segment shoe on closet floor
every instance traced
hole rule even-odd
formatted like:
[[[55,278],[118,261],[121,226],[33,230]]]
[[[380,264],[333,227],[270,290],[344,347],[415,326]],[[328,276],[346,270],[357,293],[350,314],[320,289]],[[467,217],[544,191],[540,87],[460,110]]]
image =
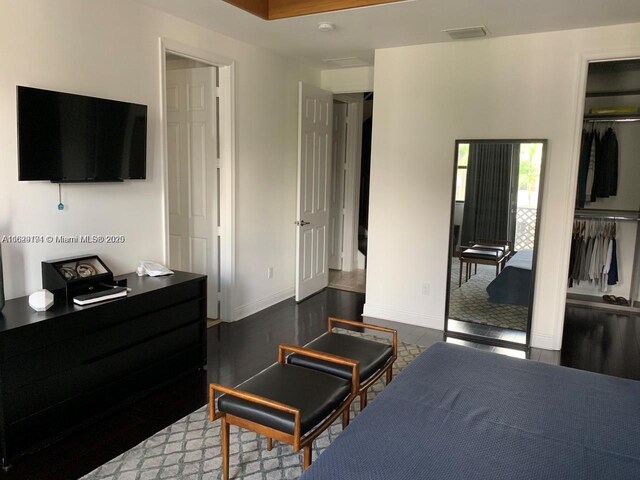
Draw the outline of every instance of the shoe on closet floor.
[[[627,299],[623,297],[615,297],[615,302],[617,305],[628,306],[629,306],[629,303]]]

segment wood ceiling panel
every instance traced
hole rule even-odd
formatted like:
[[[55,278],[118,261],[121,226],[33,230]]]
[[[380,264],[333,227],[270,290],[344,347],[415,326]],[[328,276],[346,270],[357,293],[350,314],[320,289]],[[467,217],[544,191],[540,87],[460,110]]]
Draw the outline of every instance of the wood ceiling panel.
[[[268,21],[269,17],[269,4],[268,0],[224,0],[225,2],[237,7],[262,18]]]
[[[402,0],[223,0],[226,2],[260,17],[267,20],[280,19],[347,9],[391,3],[397,2]]]

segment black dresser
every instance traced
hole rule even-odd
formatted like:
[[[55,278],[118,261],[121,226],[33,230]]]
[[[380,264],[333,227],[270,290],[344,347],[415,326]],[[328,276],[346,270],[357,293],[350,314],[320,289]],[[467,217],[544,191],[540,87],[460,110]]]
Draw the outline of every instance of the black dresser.
[[[28,297],[9,300],[0,315],[0,442],[2,465],[7,466],[18,457],[62,437],[78,427],[94,421],[107,412],[139,397],[183,374],[203,367],[206,363],[206,276],[176,271],[174,275],[154,278],[129,274],[117,278],[126,278],[131,291],[127,297],[88,306],[56,305],[46,312],[36,312],[28,306]]]

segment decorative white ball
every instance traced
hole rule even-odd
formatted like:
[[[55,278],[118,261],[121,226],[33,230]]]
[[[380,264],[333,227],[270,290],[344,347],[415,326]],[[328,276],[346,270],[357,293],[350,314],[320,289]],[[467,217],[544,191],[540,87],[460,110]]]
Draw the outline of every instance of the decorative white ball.
[[[45,311],[51,307],[54,303],[54,295],[49,291],[45,289],[33,293],[29,297],[29,303],[30,307],[39,312]]]

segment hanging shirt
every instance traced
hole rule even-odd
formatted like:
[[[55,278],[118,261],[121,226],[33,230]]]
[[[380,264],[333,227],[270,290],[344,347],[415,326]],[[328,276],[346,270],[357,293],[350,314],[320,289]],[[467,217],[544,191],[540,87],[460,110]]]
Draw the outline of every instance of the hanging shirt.
[[[589,280],[593,281],[598,283],[601,268],[600,267],[600,260],[601,242],[599,236],[594,238],[593,244],[594,242],[591,259],[589,265]]]
[[[612,197],[617,195],[618,179],[618,143],[616,134],[614,130],[610,128],[611,132],[611,138],[609,147],[610,163],[611,161],[610,168],[609,189],[609,193]]]
[[[591,150],[591,142],[593,137],[590,133],[583,129],[578,174],[576,200],[576,208],[584,209],[586,198],[585,194],[586,192],[586,185],[589,161]]]
[[[578,234],[576,241],[575,250],[576,248],[575,260],[574,265],[572,271],[572,277],[578,286],[579,285],[580,279],[580,267],[582,263],[583,253],[583,249],[582,249],[584,241],[582,234]]]
[[[616,242],[617,244],[615,237],[612,240],[612,256],[607,283],[610,285],[614,285],[618,283],[618,266],[617,261]]]
[[[590,142],[590,151],[588,167],[587,172],[585,194],[585,202],[592,202],[596,200],[595,195],[591,196],[594,192],[593,188],[594,180],[595,168],[596,146],[596,137],[600,137],[598,131],[595,130],[591,132],[592,138]]]
[[[604,292],[608,291],[608,274],[610,270],[612,258],[613,248],[613,239],[608,239],[607,246],[607,255],[605,263],[603,267],[602,273],[601,286],[601,291]]]
[[[601,141],[601,154],[596,156],[596,163],[594,183],[596,191],[595,193],[597,197],[604,198],[617,195],[618,155],[618,144],[616,135],[613,129],[609,128],[605,133]]]

